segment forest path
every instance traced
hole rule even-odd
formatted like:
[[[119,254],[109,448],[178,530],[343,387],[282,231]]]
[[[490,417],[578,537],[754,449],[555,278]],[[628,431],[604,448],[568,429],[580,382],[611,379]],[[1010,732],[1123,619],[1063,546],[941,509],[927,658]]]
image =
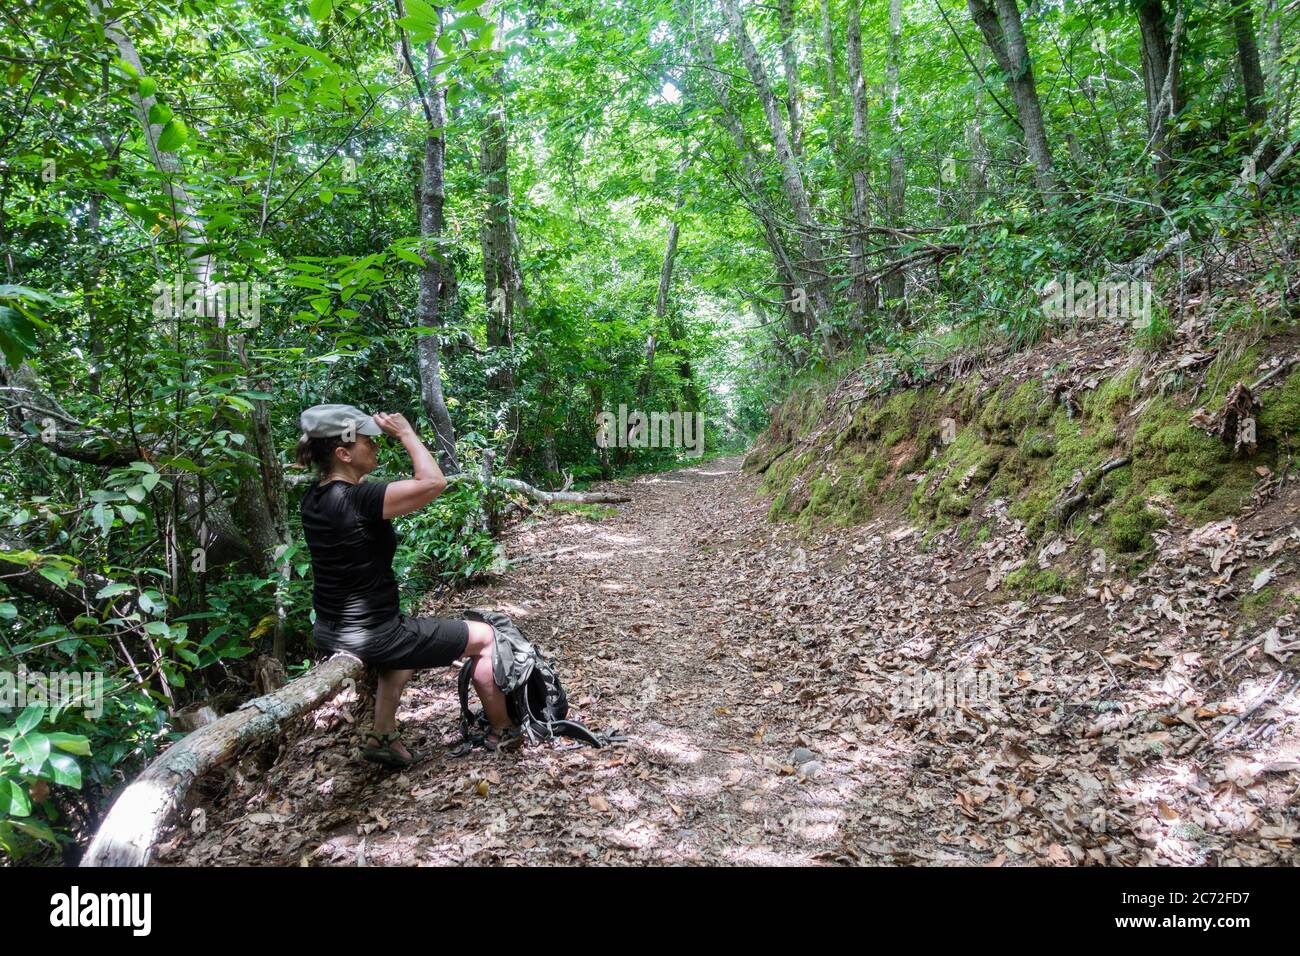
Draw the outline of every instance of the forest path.
[[[380,770],[358,761],[359,732],[371,719],[348,692],[320,710],[274,754],[253,755],[201,789],[201,827],[180,831],[159,852],[162,864],[264,863],[302,865],[621,863],[805,864],[809,863],[1196,862],[1234,848],[1259,863],[1290,856],[1288,841],[1242,840],[1242,826],[1266,824],[1266,804],[1287,796],[1257,789],[1251,801],[1212,788],[1191,756],[1175,760],[1176,747],[1198,737],[1178,724],[1154,734],[1133,719],[1158,713],[1178,658],[1111,665],[1100,656],[1111,632],[1146,632],[1142,608],[1129,600],[1131,621],[1108,623],[1096,598],[1053,596],[1023,602],[986,594],[987,553],[1006,552],[1015,535],[975,548],[919,547],[915,530],[890,519],[810,536],[766,520],[767,505],[735,459],[724,459],[618,483],[633,499],[603,519],[553,512],[506,534],[506,548],[520,563],[506,574],[421,611],[441,614],[484,605],[508,613],[557,664],[576,716],[598,731],[622,730],[629,740],[603,749],[545,744],[506,754],[448,755],[457,736],[454,668],[416,675],[398,713],[410,741],[434,756],[404,773]],[[927,705],[921,676],[997,667],[1002,678],[994,708]]]
[[[245,760],[214,805],[205,806],[204,834],[187,833],[166,862],[312,863],[615,862],[805,863],[842,854],[849,824],[886,798],[867,791],[892,791],[900,813],[906,775],[888,770],[882,752],[819,761],[811,781],[790,772],[790,753],[803,742],[816,746],[810,718],[800,718],[795,671],[755,652],[768,639],[800,648],[799,605],[772,610],[756,605],[746,593],[756,585],[778,585],[790,553],[778,550],[773,564],[752,560],[772,538],[764,503],[740,488],[739,459],[722,459],[677,471],[622,482],[634,499],[603,520],[556,512],[505,539],[511,557],[539,556],[429,612],[450,614],[464,607],[487,606],[508,613],[547,654],[555,657],[577,716],[596,730],[622,730],[629,741],[600,750],[543,745],[500,756],[479,751],[461,759],[448,756],[456,718],[454,670],[419,673],[408,687],[399,716],[413,745],[435,750],[433,758],[405,772],[387,772],[356,763],[351,708],[335,703],[319,710],[311,731],[291,741],[270,769]]]

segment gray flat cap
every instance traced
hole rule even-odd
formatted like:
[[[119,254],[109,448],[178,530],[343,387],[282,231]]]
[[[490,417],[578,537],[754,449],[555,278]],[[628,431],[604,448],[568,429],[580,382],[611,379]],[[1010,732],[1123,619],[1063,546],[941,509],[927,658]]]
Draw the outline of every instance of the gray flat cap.
[[[344,404],[324,404],[311,407],[301,413],[300,424],[303,432],[312,438],[336,437],[345,435],[350,430],[355,434],[373,436],[381,435],[381,430],[370,416],[353,406]]]

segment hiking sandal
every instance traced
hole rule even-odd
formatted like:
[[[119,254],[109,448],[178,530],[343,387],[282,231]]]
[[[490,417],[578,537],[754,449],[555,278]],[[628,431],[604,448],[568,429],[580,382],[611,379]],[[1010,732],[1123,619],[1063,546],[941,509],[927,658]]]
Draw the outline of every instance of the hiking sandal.
[[[449,751],[449,757],[457,758],[466,756],[476,749],[480,748],[499,753],[513,750],[521,746],[525,736],[520,728],[512,727],[497,735],[487,725],[481,733],[472,733],[462,739],[459,744]],[[497,740],[489,740],[489,736],[495,735]]]
[[[393,745],[399,741],[401,736],[401,730],[383,734],[371,731],[366,734],[367,739],[373,738],[379,741],[380,747],[365,747],[362,752],[363,758],[369,761],[397,768],[407,768],[423,759],[425,755],[407,748],[411,755],[407,757],[395,749]]]
[[[499,733],[491,732],[491,735],[496,736],[496,740],[489,739],[489,735],[484,735],[481,739],[481,744],[485,749],[495,752],[506,752],[514,750],[521,746],[523,741],[523,735],[519,727],[511,727]]]

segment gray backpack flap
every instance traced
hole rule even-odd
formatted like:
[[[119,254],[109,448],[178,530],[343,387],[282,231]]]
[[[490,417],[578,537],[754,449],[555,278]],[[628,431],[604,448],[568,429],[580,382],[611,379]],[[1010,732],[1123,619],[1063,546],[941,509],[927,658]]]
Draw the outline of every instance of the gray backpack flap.
[[[493,660],[493,679],[505,696],[509,716],[531,742],[563,736],[600,747],[608,741],[577,722],[566,719],[568,711],[567,697],[552,661],[547,660],[506,615],[486,609],[471,609],[464,612],[463,618],[488,624],[494,631]],[[457,681],[461,712],[460,727],[464,742],[480,741],[488,729],[487,722],[481,712],[470,710],[469,689],[473,667],[472,658],[463,664]]]

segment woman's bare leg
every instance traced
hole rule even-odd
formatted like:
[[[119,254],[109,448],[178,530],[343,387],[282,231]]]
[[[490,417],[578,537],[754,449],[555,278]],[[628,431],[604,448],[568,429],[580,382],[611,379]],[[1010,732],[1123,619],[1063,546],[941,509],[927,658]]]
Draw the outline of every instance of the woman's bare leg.
[[[504,695],[497,686],[493,677],[492,650],[494,640],[491,626],[482,622],[468,621],[469,634],[465,654],[474,659],[472,681],[484,709],[484,713],[495,733],[500,733],[511,726]]]
[[[396,711],[405,686],[414,672],[412,669],[383,671],[379,675],[375,707],[374,734],[389,734],[396,729]],[[394,742],[393,749],[404,756],[410,757],[410,753],[401,742]],[[372,734],[369,739],[375,746],[379,746],[379,740]]]
[[[498,734],[511,726],[504,696],[495,683],[492,666],[493,631],[486,623],[466,621],[469,631],[465,655],[474,659],[472,681],[494,733]],[[404,688],[414,672],[410,669],[383,671],[379,676],[375,707],[374,734],[389,734],[396,729],[396,713]],[[394,742],[392,749],[408,757],[410,753],[401,742]],[[368,745],[379,746],[379,741],[371,734]]]

